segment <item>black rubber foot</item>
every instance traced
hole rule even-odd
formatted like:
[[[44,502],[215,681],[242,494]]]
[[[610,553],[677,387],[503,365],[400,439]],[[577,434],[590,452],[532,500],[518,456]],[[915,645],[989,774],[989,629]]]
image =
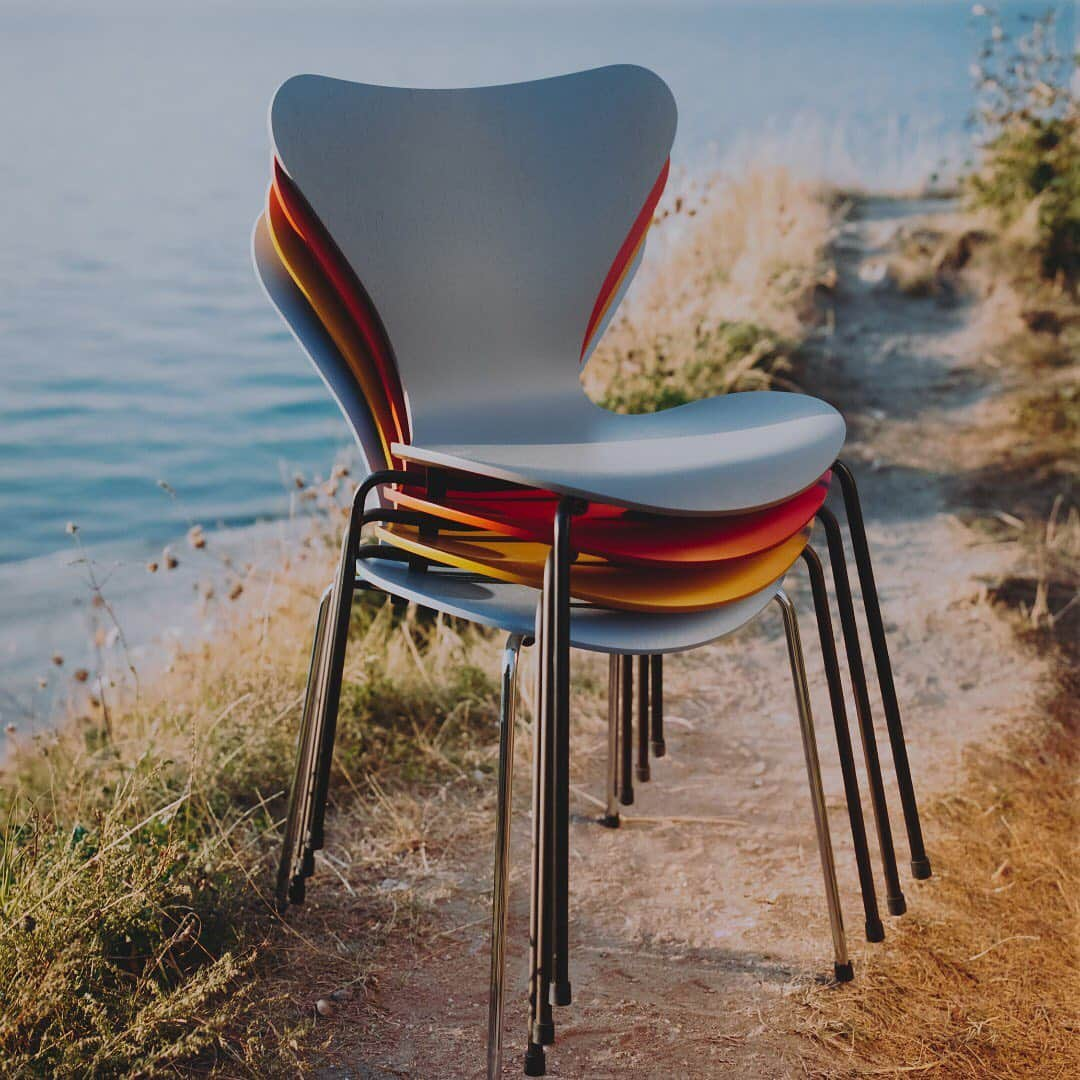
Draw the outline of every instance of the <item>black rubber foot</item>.
[[[314,875],[315,866],[314,853],[312,849],[309,848],[304,851],[302,859],[302,867],[301,871],[304,877],[310,877]]]
[[[600,816],[597,820],[604,828],[615,829],[620,827],[620,816],[617,814],[605,814]]]
[[[298,876],[293,878],[290,882],[288,890],[288,896],[289,902],[296,905],[300,905],[304,903],[306,890],[304,878]]]
[[[530,1043],[527,1049],[524,1061],[524,1075],[532,1077],[539,1077],[546,1075],[546,1065],[545,1054],[542,1046]]]
[[[897,916],[904,915],[907,909],[904,896],[902,894],[898,896],[891,896],[887,898],[887,907],[890,915]]]
[[[843,983],[852,981],[854,977],[853,965],[849,962],[845,964],[834,964],[834,978],[837,983]]]
[[[628,794],[620,794],[619,801],[621,805],[626,806],[633,805],[634,800],[633,791]]]
[[[884,940],[885,936],[883,925],[880,920],[865,922],[865,937],[868,942],[880,942]]]
[[[572,1002],[572,991],[570,981],[562,983],[554,983],[552,986],[552,993],[551,1000],[553,1005],[561,1007],[569,1006]]]
[[[913,877],[918,880],[924,880],[930,878],[932,874],[930,862],[927,857],[922,857],[924,858],[912,860],[911,865],[911,869]]]
[[[656,758],[663,758],[666,754],[666,746],[664,742],[659,742],[653,741],[651,744],[652,755]]]
[[[542,1046],[553,1045],[555,1040],[554,1022],[545,1022],[540,1024],[534,1023],[531,1025],[530,1036],[530,1045]]]
[[[635,769],[635,775],[638,782],[648,782],[650,779],[650,771],[648,767],[637,766]]]

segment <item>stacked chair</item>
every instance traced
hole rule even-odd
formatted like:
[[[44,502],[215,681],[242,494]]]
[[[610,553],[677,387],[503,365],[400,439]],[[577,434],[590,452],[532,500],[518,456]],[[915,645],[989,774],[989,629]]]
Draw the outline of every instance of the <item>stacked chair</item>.
[[[615,826],[654,755],[663,755],[662,656],[717,640],[778,605],[784,625],[824,881],[837,981],[851,978],[796,610],[781,585],[799,561],[809,571],[869,940],[883,937],[822,564],[808,541],[816,524],[825,534],[891,914],[904,910],[843,542],[825,499],[835,480],[844,502],[916,876],[929,873],[854,477],[838,460],[846,426],[834,408],[809,396],[765,391],[727,395],[648,415],[615,415],[586,400],[578,376],[642,260],[647,233],[666,179],[677,117],[673,97],[661,78],[637,66],[615,66],[529,83],[460,90],[411,90],[299,75],[279,88],[270,110],[273,180],[252,240],[257,273],[268,295],[332,392],[354,432],[368,470],[354,501],[336,578],[319,605],[278,883],[278,904],[301,903],[320,848],[352,598],[360,587],[504,631],[487,1070],[500,1075],[515,699],[520,648],[536,643],[538,671],[533,747],[529,1010],[525,1073],[543,1075],[557,1007],[571,1003],[569,886],[570,659],[573,648],[610,654],[607,826]],[[638,730],[634,754],[635,656]]]

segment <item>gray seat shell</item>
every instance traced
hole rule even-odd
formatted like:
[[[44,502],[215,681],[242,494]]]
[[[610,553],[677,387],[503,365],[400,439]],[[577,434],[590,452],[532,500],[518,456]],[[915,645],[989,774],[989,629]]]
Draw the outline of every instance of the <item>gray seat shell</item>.
[[[774,598],[782,585],[782,578],[752,595],[704,612],[669,614],[646,614],[615,611],[571,600],[570,647],[602,653],[632,655],[665,654],[692,649],[727,635],[754,619]],[[366,558],[357,562],[357,577],[385,591],[431,609],[512,634],[533,636],[541,592],[527,586],[500,582],[435,566],[419,572],[402,563],[386,559]]]
[[[311,75],[296,76],[279,87],[269,111],[275,155],[362,282],[386,329],[407,401],[413,442],[393,447],[402,459],[454,468],[654,512],[694,515],[733,512],[771,505],[810,485],[832,463],[844,440],[844,421],[828,404],[800,395],[764,391],[697,402],[651,416],[617,416],[590,403],[580,385],[580,362],[588,321],[609,270],[668,158],[676,127],[676,105],[663,79],[639,66],[618,65],[526,83],[442,91],[383,87]]]

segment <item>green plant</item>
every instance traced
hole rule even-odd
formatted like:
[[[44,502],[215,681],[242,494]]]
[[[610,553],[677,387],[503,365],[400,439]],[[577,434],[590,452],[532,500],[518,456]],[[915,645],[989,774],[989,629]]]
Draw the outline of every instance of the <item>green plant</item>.
[[[1032,21],[1029,31],[1014,41],[1006,34],[997,15],[990,13],[990,33],[973,70],[979,95],[980,167],[967,179],[966,190],[973,206],[989,210],[1002,226],[1022,237],[1037,253],[1044,276],[1060,275],[1073,284],[1080,275],[1080,103],[1066,84],[1068,68],[1058,50],[1054,11]]]

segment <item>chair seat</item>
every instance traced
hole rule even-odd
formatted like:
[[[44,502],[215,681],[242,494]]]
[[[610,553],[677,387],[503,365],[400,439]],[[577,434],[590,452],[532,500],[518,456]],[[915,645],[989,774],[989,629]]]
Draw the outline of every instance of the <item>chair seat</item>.
[[[570,596],[618,610],[673,613],[706,610],[750,595],[785,573],[798,558],[810,536],[809,526],[769,549],[739,558],[712,563],[656,568],[617,566],[586,555],[571,566]],[[376,527],[375,534],[381,540],[411,554],[499,580],[538,587],[542,584],[545,562],[551,549],[544,544],[477,533],[442,533],[429,539],[413,526],[394,524]]]
[[[609,610],[578,601],[571,601],[571,647],[588,651],[633,655],[672,653],[692,649],[729,634],[755,618],[774,597],[782,584],[782,577],[749,596],[707,611],[676,614],[644,614]],[[398,561],[370,558],[357,562],[357,577],[389,593],[453,617],[461,618],[509,633],[533,637],[540,592],[527,586],[500,582],[434,566],[421,573]]]
[[[393,453],[404,460],[476,473],[519,484],[649,512],[686,516],[736,513],[774,505],[810,487],[830,467],[844,443],[845,425],[840,413],[826,403],[805,395],[770,390],[723,395],[654,414],[618,415],[593,405],[582,395],[546,404],[530,401],[525,408],[488,403],[485,417],[455,424],[450,416],[439,428],[471,433],[471,441],[428,440],[420,436],[412,445],[394,444]]]
[[[714,562],[753,554],[783,541],[803,527],[819,511],[828,491],[831,473],[826,473],[810,488],[773,507],[742,514],[693,518],[647,515],[600,503],[591,503],[584,513],[571,519],[571,546],[575,552],[598,556],[620,565],[665,566]],[[392,505],[508,537],[550,543],[558,501],[536,489],[516,488],[501,492],[462,493],[430,499],[421,488],[386,490],[386,498]],[[524,492],[532,498],[514,497]]]

